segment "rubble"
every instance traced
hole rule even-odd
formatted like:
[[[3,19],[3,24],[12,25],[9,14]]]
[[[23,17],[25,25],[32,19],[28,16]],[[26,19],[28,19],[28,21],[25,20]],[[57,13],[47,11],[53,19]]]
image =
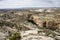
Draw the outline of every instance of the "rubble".
[[[22,38],[21,40],[54,40],[56,39],[46,36],[44,36],[44,33],[38,34],[38,30],[27,30],[29,31],[24,31],[22,34],[21,32]],[[43,34],[43,35],[42,36],[42,34]]]
[[[51,37],[41,36],[37,36],[33,35],[35,36],[32,35],[31,36],[25,37],[21,40],[56,40],[52,38]]]
[[[8,35],[4,33],[0,32],[0,40],[6,40],[6,38]]]

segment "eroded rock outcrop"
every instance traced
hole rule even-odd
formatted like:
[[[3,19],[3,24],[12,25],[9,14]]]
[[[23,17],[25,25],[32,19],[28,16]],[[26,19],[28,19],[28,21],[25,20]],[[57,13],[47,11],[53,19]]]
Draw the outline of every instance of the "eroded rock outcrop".
[[[45,16],[48,14],[44,15],[41,16],[40,14],[39,14],[32,14],[31,16],[30,14],[29,20],[31,20],[41,28],[46,27],[46,28],[55,29],[60,29],[60,20],[54,20],[57,19],[53,17],[55,16],[51,14],[49,16]],[[53,16],[50,16],[51,15]],[[58,17],[58,19],[59,19],[59,18]],[[59,21],[59,22],[58,23],[58,21]]]

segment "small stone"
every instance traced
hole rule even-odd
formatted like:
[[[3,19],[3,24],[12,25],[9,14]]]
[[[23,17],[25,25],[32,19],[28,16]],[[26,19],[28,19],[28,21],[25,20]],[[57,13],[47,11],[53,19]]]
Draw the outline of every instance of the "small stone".
[[[60,40],[60,36],[56,36],[56,39]]]

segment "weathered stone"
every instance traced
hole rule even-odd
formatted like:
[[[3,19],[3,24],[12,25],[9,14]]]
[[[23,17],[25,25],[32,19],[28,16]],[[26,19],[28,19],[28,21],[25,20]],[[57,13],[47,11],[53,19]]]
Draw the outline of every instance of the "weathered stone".
[[[4,33],[0,32],[0,40],[5,40],[8,35]]]
[[[43,21],[36,15],[31,15],[30,20],[33,20],[41,29],[43,26]]]
[[[55,20],[54,15],[50,16],[52,17],[48,16],[43,16],[42,14],[42,18],[40,14],[33,14],[31,15],[30,16],[29,20],[31,20],[41,28],[46,27],[46,28],[55,29],[60,29],[60,20]],[[46,13],[46,15],[47,15],[47,14]]]
[[[21,34],[22,37],[27,36],[31,34],[38,34],[38,30],[30,30],[26,31],[22,31]]]
[[[22,40],[56,40],[53,38],[45,36],[41,36],[31,35],[30,36],[22,38]]]
[[[60,36],[58,36],[54,37],[58,40],[60,40]]]

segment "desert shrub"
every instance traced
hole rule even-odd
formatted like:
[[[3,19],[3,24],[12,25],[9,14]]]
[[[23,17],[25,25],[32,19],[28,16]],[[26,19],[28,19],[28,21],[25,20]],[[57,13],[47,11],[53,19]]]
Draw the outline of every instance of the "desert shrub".
[[[52,32],[48,30],[46,33],[46,36],[50,36],[48,35],[52,34]]]
[[[4,21],[2,20],[0,20],[0,25],[4,25]]]
[[[13,26],[17,27],[17,24],[15,23],[5,21],[1,20],[0,21],[0,26],[3,26],[6,25],[4,26],[15,27]]]
[[[14,33],[13,36],[10,37],[9,40],[20,40],[21,38],[21,37],[20,33],[16,32],[18,33]]]
[[[4,19],[4,20],[8,19],[12,19],[13,17],[11,15],[5,14],[0,17]]]

